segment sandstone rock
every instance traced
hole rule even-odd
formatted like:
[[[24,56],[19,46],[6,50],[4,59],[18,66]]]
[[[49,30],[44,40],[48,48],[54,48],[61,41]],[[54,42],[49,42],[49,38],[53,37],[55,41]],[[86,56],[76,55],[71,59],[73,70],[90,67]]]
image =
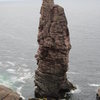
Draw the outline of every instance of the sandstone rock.
[[[21,98],[19,97],[21,96],[12,90],[4,86],[0,85],[0,100],[22,100],[22,98]]]
[[[66,72],[68,71],[69,53],[69,52],[71,48],[69,32],[67,25],[67,20],[65,16],[64,10],[61,6],[57,5],[54,5],[54,1],[52,0],[43,0],[43,3],[41,9],[41,16],[39,25],[39,29],[38,40],[39,48],[35,57],[36,57],[38,66],[38,68],[35,73],[35,84],[37,87],[36,91],[35,92],[37,97],[58,97],[60,93],[60,91],[64,90],[64,92],[68,92],[72,89],[74,89],[74,87],[67,79],[67,77]]]

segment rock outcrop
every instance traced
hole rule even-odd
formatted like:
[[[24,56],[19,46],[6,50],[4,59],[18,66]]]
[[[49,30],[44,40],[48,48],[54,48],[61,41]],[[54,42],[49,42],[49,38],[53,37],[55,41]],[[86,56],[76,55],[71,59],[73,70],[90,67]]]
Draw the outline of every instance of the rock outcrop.
[[[71,48],[69,32],[67,25],[68,24],[66,18],[64,11],[64,10],[61,6],[57,5],[55,5],[53,0],[43,0],[43,2],[40,13],[41,13],[41,16],[39,26],[38,41],[39,47],[38,51],[36,55],[37,63],[38,67],[35,73],[35,84],[37,87],[35,91],[36,95],[36,96],[41,97],[59,97],[59,94],[63,92],[68,92],[72,89],[74,89],[74,87],[67,79],[67,77],[66,72],[68,71],[69,53],[69,52]]]
[[[4,86],[0,85],[0,100],[22,100],[22,98],[20,98],[20,95],[12,90]]]
[[[100,88],[99,88],[96,96],[96,100],[100,100]]]
[[[98,95],[100,98],[100,87],[98,90]]]

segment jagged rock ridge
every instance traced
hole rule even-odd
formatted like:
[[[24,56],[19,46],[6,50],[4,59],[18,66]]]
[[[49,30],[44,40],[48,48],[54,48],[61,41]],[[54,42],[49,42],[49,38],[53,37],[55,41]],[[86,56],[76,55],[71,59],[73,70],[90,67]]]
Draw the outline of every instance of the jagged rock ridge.
[[[39,46],[38,51],[36,55],[36,56],[38,67],[35,73],[35,84],[37,87],[35,92],[38,96],[43,97],[58,97],[61,91],[69,91],[75,87],[67,80],[67,77],[66,72],[68,71],[69,53],[69,52],[71,48],[69,33],[69,31],[67,25],[68,24],[66,18],[64,11],[64,10],[61,6],[57,5],[55,5],[53,0],[43,0],[43,2],[40,13],[41,13],[41,16],[39,25],[38,42]]]

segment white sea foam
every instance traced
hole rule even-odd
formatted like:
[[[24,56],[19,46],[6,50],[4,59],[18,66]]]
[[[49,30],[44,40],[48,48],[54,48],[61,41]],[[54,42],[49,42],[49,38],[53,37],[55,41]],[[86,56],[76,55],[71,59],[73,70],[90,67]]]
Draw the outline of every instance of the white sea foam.
[[[81,91],[81,90],[78,85],[76,85],[77,89],[73,90],[71,90],[71,93],[74,93],[72,94],[76,93],[80,93]]]
[[[17,81],[24,83],[25,83],[25,80],[30,79],[32,76],[30,72],[26,73],[25,72],[22,76],[21,75]]]
[[[80,74],[77,72],[66,72],[69,74],[74,74],[72,75]]]
[[[15,76],[11,78],[12,82],[16,83],[14,82],[20,82],[24,84],[26,83],[26,80],[32,77],[30,73],[24,73],[23,75],[19,75],[18,77]]]
[[[17,77],[16,76],[11,78],[10,80],[4,80],[4,76],[1,76],[0,74],[0,85],[4,85],[10,88],[12,88],[14,83],[17,81]],[[24,100],[26,99],[22,96],[21,92],[22,86],[21,86],[19,87],[18,87],[16,91],[18,92],[23,99]]]
[[[5,62],[13,66],[15,66],[15,63],[14,63],[10,61]]]
[[[23,100],[25,100],[25,99],[22,95],[21,91],[23,86],[21,86],[17,88],[17,93],[19,94],[22,99],[23,97]]]
[[[15,77],[11,77],[11,80],[13,84],[17,82],[25,83],[24,78],[25,77],[19,77],[13,76]]]
[[[6,71],[10,73],[15,74],[15,70],[13,69],[7,69]]]
[[[100,87],[100,84],[88,84],[89,86],[94,87]]]

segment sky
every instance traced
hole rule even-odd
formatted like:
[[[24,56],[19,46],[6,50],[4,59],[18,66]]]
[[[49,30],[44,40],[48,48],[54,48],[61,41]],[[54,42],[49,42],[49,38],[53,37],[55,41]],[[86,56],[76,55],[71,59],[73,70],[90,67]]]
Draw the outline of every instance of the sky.
[[[55,2],[55,4],[59,4],[60,5],[66,9],[70,8],[71,9],[75,9],[80,10],[81,9],[85,10],[90,9],[91,10],[97,8],[95,9],[100,9],[100,0],[54,0]],[[0,0],[0,2],[24,2],[29,3],[27,2],[32,2],[33,6],[39,8],[41,6],[42,0]]]
[[[67,2],[76,3],[74,2],[79,3],[87,3],[85,4],[90,3],[94,3],[99,2],[100,4],[100,0],[53,0],[58,3],[59,3],[63,4],[61,3],[66,4]],[[0,0],[1,1],[34,1],[35,3],[39,3],[43,0]]]

